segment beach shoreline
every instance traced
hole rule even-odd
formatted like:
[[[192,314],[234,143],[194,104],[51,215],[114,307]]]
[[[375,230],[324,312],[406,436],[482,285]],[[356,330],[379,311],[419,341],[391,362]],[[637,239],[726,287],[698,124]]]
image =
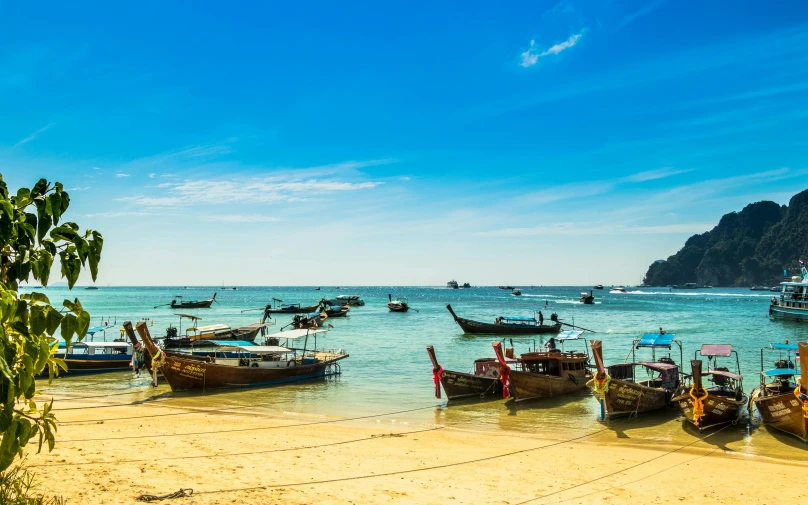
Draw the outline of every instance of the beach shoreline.
[[[675,503],[696,498],[714,503],[733,503],[741,499],[753,503],[764,503],[772,497],[769,486],[748,486],[762,475],[775,475],[784,482],[798,482],[808,463],[728,451],[697,438],[687,445],[632,446],[624,443],[605,425],[563,440],[504,430],[488,432],[460,426],[402,421],[393,416],[365,416],[360,420],[282,411],[278,413],[255,412],[249,408],[200,408],[172,405],[171,398],[131,404],[108,398],[74,398],[56,402],[60,426],[55,451],[38,455],[28,452],[27,463],[39,478],[41,493],[62,495],[70,503],[131,504],[139,494],[166,495],[182,488],[195,490],[192,497],[179,499],[181,503],[464,503],[623,503],[632,500],[655,503]],[[778,486],[778,500],[805,499],[808,494],[797,486]]]

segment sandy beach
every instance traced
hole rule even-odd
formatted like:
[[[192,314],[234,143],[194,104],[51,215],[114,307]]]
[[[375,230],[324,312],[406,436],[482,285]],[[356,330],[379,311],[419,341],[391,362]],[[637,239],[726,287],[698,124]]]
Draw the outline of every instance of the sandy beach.
[[[272,415],[258,414],[251,407],[216,410],[215,399],[207,409],[172,406],[170,398],[133,405],[118,397],[79,399],[75,396],[61,401],[59,436],[54,452],[28,456],[28,463],[41,479],[41,491],[65,496],[69,503],[130,504],[141,494],[164,495],[186,487],[194,490],[193,496],[162,502],[205,504],[246,503],[324,504],[399,503],[517,504],[528,503],[675,503],[697,500],[707,503],[770,503],[773,499],[772,488],[751,483],[775,483],[778,502],[799,503],[808,497],[804,487],[788,484],[800,482],[808,464],[731,452],[698,438],[690,445],[633,446],[619,443],[614,431],[603,425],[565,441],[504,431],[480,432],[467,425],[456,426],[402,422],[393,415],[346,419],[284,412]]]

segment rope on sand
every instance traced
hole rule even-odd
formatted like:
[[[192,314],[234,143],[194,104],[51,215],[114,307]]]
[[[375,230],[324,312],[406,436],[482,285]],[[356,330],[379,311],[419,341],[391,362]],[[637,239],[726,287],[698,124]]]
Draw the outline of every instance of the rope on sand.
[[[188,497],[192,496],[194,492],[192,488],[182,488],[175,492],[160,496],[144,494],[137,497],[135,501],[147,502],[160,501],[164,500],[177,498]]]

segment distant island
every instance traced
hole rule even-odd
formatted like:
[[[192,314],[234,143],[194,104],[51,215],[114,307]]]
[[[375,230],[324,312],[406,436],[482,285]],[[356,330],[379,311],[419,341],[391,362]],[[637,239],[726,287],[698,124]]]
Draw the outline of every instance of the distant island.
[[[740,287],[758,285],[775,286],[784,279],[784,269],[790,275],[798,275],[800,255],[808,251],[808,189],[790,198],[788,206],[782,206],[770,201],[763,201],[747,205],[743,210],[724,215],[716,226],[710,231],[690,237],[680,251],[664,260],[659,260],[650,265],[644,279],[644,284],[648,286],[664,286],[694,283],[703,286]]]

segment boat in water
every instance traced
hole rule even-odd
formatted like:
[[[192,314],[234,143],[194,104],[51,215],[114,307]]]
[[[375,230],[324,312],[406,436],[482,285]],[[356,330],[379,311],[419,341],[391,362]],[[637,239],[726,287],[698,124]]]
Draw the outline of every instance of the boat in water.
[[[522,296],[522,293],[520,289],[516,288],[517,289],[513,289],[511,293],[512,296]]]
[[[135,347],[138,343],[136,339],[127,341],[123,338],[119,338],[112,341],[106,341],[105,331],[113,327],[109,323],[88,329],[84,340],[77,342],[71,341],[69,348],[65,341],[59,341],[54,358],[63,360],[67,370],[61,370],[68,375],[99,373],[124,370],[129,369]],[[48,374],[47,368],[43,373]],[[98,341],[99,335],[102,340]]]
[[[162,340],[161,344],[164,349],[172,349],[188,347],[198,341],[205,340],[230,341],[242,341],[253,342],[260,332],[264,332],[267,327],[274,325],[275,321],[268,321],[266,314],[260,322],[233,329],[228,324],[213,324],[202,326],[197,325],[202,318],[188,314],[175,314],[179,319],[178,328],[171,325],[167,328],[165,337],[155,340]],[[190,323],[183,333],[182,326],[183,319],[188,319]]]
[[[738,355],[731,344],[703,344],[691,362],[691,376],[677,396],[672,399],[672,403],[679,409],[688,421],[700,430],[737,422],[749,398],[744,392]],[[728,358],[735,371],[731,371],[728,366],[718,366],[718,358]],[[714,384],[708,387],[704,386],[705,378]],[[703,370],[703,358],[707,360],[707,370]]]
[[[604,286],[600,284],[596,284],[593,289],[598,290],[603,290],[604,288]]]
[[[774,362],[775,368],[767,370],[762,370],[760,376],[760,386],[754,389],[750,396],[750,415],[752,415],[752,407],[756,409],[763,423],[767,426],[797,437],[804,442],[808,442],[808,388],[800,384],[808,384],[808,348],[808,343],[801,342],[797,344],[783,343],[773,343],[767,348],[761,349],[761,365],[764,365],[764,351],[778,351],[778,359]],[[794,368],[795,358],[800,361],[800,370]],[[791,382],[795,376],[801,377],[797,382]]]
[[[166,355],[153,341],[145,323],[138,322],[136,329],[152,358],[153,365],[160,370],[173,391],[203,390],[227,388],[269,386],[310,379],[320,378],[341,373],[338,361],[349,357],[343,350],[334,351],[316,350],[316,332],[313,347],[308,349],[309,330],[299,330],[306,332],[303,348],[282,347],[278,345],[248,346],[230,346],[216,348],[215,356],[202,356],[190,354],[183,356],[174,354]],[[125,322],[125,326],[131,327],[131,322]]]
[[[580,302],[584,304],[594,304],[595,298],[592,291],[588,292],[590,293],[583,292],[581,293]]]
[[[321,312],[324,312],[329,318],[340,317],[346,317],[350,310],[350,305],[346,304],[342,305],[330,305],[322,302],[321,308]]]
[[[563,347],[565,342],[582,340],[585,346],[585,339],[581,339],[582,331],[567,331],[549,339],[543,350],[521,354],[517,360],[508,361],[508,354],[514,351],[510,347],[504,355],[500,341],[492,343],[496,355],[500,365],[500,379],[503,384],[503,398],[508,394],[517,401],[555,397],[586,389],[588,380],[592,379],[592,374],[587,370],[588,352],[565,351]],[[556,349],[556,342],[562,344],[562,349]]]
[[[214,293],[213,298],[206,300],[184,300],[183,296],[175,296],[171,303],[163,306],[170,306],[171,309],[179,309],[202,308],[210,308],[211,306],[216,300],[217,293]],[[158,305],[154,308],[160,307]]]
[[[486,323],[463,318],[457,316],[449,303],[446,307],[453,317],[456,323],[462,328],[465,333],[494,334],[521,335],[548,334],[554,335],[559,333],[562,324],[555,314],[551,315],[552,324],[546,325],[543,321],[543,317],[539,311],[539,317],[499,316],[494,323]]]
[[[438,363],[433,346],[426,346],[433,368],[433,381],[435,385],[435,398],[441,398],[441,385],[448,399],[453,400],[465,398],[487,398],[491,399],[502,397],[502,384],[500,380],[499,369],[500,365],[496,358],[482,358],[474,361],[471,373],[459,372],[444,369]]]
[[[464,289],[468,289],[472,287],[471,286],[470,283],[466,282],[461,286],[460,287]]]
[[[452,280],[448,282],[447,283],[447,288],[452,289],[458,289],[459,287],[459,285],[456,280]]]
[[[780,297],[773,297],[769,307],[769,315],[773,318],[801,322],[808,322],[808,270],[803,266],[801,266],[802,278],[795,276],[791,282],[780,282],[781,292]]]
[[[677,289],[681,290],[686,289],[698,289],[699,287],[697,283],[694,283],[690,282],[692,283],[687,283],[680,285],[672,285],[671,288],[673,289]]]
[[[405,312],[409,311],[410,307],[408,303],[408,299],[405,297],[400,297],[395,300],[392,299],[392,295],[388,294],[389,301],[387,304],[388,309],[392,312]]]
[[[266,314],[307,314],[315,311],[319,308],[320,303],[308,306],[303,306],[299,303],[284,303],[284,301],[276,298],[272,298],[272,302],[263,309]]]
[[[625,288],[623,287],[612,287],[609,292],[611,294],[626,294],[627,292]]]
[[[751,288],[750,286],[750,291],[770,291],[771,289],[771,287],[767,286],[752,286]]]
[[[321,303],[325,302],[330,305],[339,305],[360,306],[364,306],[365,302],[364,301],[359,294],[354,294],[352,295],[339,295],[332,299],[327,299],[325,298],[321,300]]]
[[[662,409],[668,407],[672,398],[680,386],[680,369],[670,356],[673,345],[678,345],[681,363],[682,355],[682,346],[673,333],[647,333],[638,340],[634,340],[630,354],[632,360],[626,362],[605,367],[602,356],[602,342],[594,339],[590,344],[597,369],[597,373],[587,385],[601,404],[601,418],[625,416],[635,416],[642,413]],[[652,361],[635,361],[635,349],[646,349],[652,352]],[[667,355],[657,358],[657,350],[668,350]]]

